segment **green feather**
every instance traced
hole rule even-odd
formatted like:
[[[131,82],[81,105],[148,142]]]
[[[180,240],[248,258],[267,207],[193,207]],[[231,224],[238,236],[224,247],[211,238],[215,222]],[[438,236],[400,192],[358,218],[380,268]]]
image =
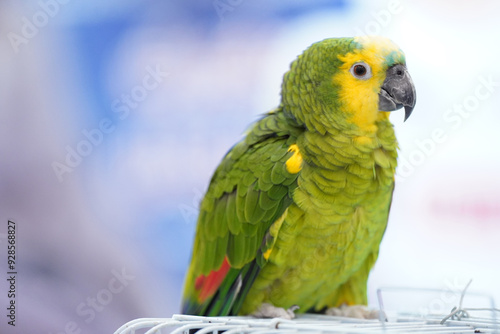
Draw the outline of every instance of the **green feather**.
[[[261,190],[259,197],[259,206],[264,213],[277,205],[277,201],[275,199],[271,199],[267,193],[268,192],[262,191]]]
[[[249,222],[253,224],[257,223],[258,221],[257,219],[253,219],[255,214],[256,218],[263,215],[262,210],[258,207],[259,193],[255,188],[255,183],[249,186],[246,196],[244,213],[245,215],[245,221]]]
[[[235,192],[230,193],[232,194],[228,194],[226,209],[226,219],[228,226],[228,228],[231,234],[236,234],[240,233],[241,229],[241,222],[238,218],[236,211],[236,200],[235,202],[236,196],[237,196]]]
[[[271,176],[271,180],[273,184],[277,185],[281,184],[285,181],[286,177],[284,166],[283,164],[275,164],[272,169]]]
[[[277,185],[273,185],[269,191],[268,194],[269,197],[276,200],[279,199],[283,198],[287,193],[288,192],[288,188],[285,186]]]
[[[258,186],[260,190],[264,191],[268,191],[273,185],[273,183],[271,179],[271,173],[272,169],[265,171],[262,174],[261,178],[259,178],[258,182]]]

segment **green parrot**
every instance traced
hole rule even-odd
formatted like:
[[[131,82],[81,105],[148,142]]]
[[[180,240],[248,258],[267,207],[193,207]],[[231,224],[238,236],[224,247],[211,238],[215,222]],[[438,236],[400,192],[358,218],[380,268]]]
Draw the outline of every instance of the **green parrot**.
[[[255,314],[263,317],[284,316],[293,317],[293,311],[318,313],[350,306],[367,305],[367,278],[379,254],[379,246],[386,228],[394,187],[398,145],[388,113],[404,107],[406,121],[415,106],[416,92],[405,63],[405,54],[391,41],[382,37],[327,38],[310,46],[291,64],[291,68],[284,76],[279,107],[265,115],[250,128],[245,137],[230,150],[217,168],[201,203],[191,261],[185,280],[182,310],[185,314],[216,316]]]

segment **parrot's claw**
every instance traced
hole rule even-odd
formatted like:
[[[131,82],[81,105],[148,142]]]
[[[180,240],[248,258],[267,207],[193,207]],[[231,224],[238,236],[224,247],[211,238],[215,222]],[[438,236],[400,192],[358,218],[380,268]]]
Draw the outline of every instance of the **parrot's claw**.
[[[285,310],[284,308],[276,307],[268,303],[264,303],[251,315],[258,318],[281,318],[290,320],[295,318],[295,313],[293,312],[300,308],[296,305],[291,306],[290,308]]]
[[[355,305],[349,306],[344,304],[339,307],[333,307],[326,310],[325,314],[328,315],[343,317],[357,318],[360,319],[380,319],[380,314],[378,310],[370,309],[363,305]]]

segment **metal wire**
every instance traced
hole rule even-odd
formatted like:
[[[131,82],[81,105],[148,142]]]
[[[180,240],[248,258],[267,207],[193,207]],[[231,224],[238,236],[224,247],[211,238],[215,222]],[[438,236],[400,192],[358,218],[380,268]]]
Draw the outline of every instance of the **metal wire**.
[[[483,311],[500,312],[500,309],[495,308],[493,304],[491,308],[462,308],[463,300],[467,289],[472,282],[472,278],[462,291],[459,306],[453,308],[450,314],[443,318],[443,319],[440,324],[444,324],[448,319],[459,320],[470,317],[469,312],[470,311]],[[493,313],[493,317],[496,318],[495,313]]]
[[[164,319],[139,319],[129,322],[118,329],[114,334],[137,334],[141,333],[150,334],[188,334],[192,330],[196,330],[196,334],[224,333],[229,334],[258,334],[319,333],[325,334],[334,333],[499,333],[500,322],[487,318],[468,317],[464,320],[447,320],[445,324],[441,324],[442,317],[430,316],[416,322],[415,318],[402,316],[395,321],[387,322],[381,322],[377,320],[364,320],[322,315],[312,315],[308,314],[298,315],[295,320],[276,319],[258,319],[250,317],[208,317],[177,315]]]
[[[195,332],[199,334],[256,334],[290,334],[379,333],[500,333],[500,322],[496,314],[500,309],[495,308],[493,298],[489,297],[491,308],[464,308],[463,304],[467,289],[471,283],[470,281],[462,291],[459,304],[453,308],[449,314],[424,314],[398,312],[395,317],[386,317],[387,310],[383,298],[383,291],[440,292],[444,290],[437,290],[406,288],[382,288],[377,291],[379,302],[380,319],[359,319],[313,314],[298,314],[294,320],[278,319],[259,319],[252,317],[207,317],[175,314],[170,318],[146,318],[133,320],[116,330],[114,334],[189,334]],[[472,316],[472,313],[489,311],[490,317],[484,317]]]

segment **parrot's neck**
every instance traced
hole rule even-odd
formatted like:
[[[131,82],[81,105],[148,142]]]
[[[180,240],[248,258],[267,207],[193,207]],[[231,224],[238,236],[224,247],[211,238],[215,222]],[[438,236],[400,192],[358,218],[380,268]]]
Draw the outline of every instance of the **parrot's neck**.
[[[397,156],[397,143],[394,131],[392,125],[386,117],[372,125],[374,130],[366,131],[365,129],[333,130],[329,130],[324,134],[314,131],[305,131],[302,137],[299,141],[299,146],[303,152],[303,157],[305,161],[309,161],[315,166],[327,169],[355,169],[358,167],[368,170],[373,170],[375,167],[388,169],[386,174],[394,174]]]

